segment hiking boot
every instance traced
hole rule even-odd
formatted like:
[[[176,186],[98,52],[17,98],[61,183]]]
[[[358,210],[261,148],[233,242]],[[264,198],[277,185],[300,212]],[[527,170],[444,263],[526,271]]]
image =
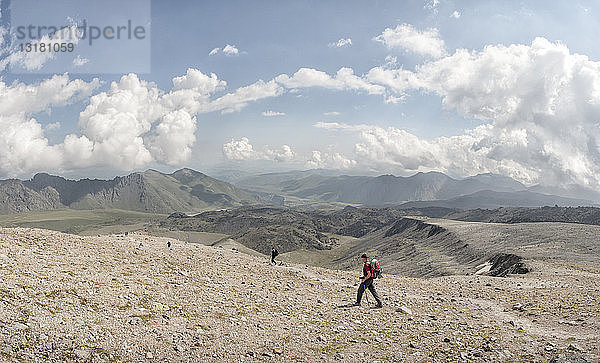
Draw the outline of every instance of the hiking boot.
[[[378,308],[383,308],[383,307],[382,303],[378,303],[375,307],[376,308],[380,309]]]
[[[355,307],[356,306],[360,306],[360,303],[356,302],[353,304],[349,306],[351,306]]]

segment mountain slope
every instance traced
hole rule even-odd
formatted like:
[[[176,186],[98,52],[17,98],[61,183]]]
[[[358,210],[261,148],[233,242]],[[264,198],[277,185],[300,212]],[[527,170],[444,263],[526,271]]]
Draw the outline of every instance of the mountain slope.
[[[365,252],[378,257],[387,272],[415,277],[466,274],[472,275],[479,270],[479,266],[499,254],[513,254],[531,261],[557,261],[592,269],[600,269],[600,246],[595,238],[600,232],[600,226],[550,222],[509,224],[466,222],[443,219],[420,219],[407,217],[385,227],[374,231],[355,241],[353,245],[334,260],[328,266],[346,269],[356,266],[357,256]]]
[[[188,212],[198,211],[209,208],[224,208],[259,202],[258,197],[249,193],[240,190],[230,185],[189,169],[183,169],[172,174],[165,174],[152,170],[141,173],[134,173],[124,177],[116,178],[112,186],[86,195],[70,206],[79,209],[111,208],[162,213],[167,213],[175,211]]]
[[[265,256],[248,256],[230,249],[209,247],[135,233],[126,236],[83,237],[41,230],[0,228],[0,305],[0,334],[3,361],[114,361],[127,362],[150,361],[168,362],[217,361],[429,361],[458,361],[481,362],[517,361],[596,362],[600,357],[599,339],[600,275],[570,268],[560,264],[538,264],[535,273],[505,278],[482,276],[449,276],[427,279],[388,275],[375,283],[384,303],[383,309],[373,309],[372,295],[358,307],[346,307],[356,296],[358,270],[349,272],[290,264],[271,266]]]
[[[20,211],[54,209],[64,207],[79,209],[109,208],[157,213],[170,213],[176,211],[191,213],[209,209],[227,208],[261,203],[261,197],[254,193],[244,191],[230,184],[189,169],[181,169],[169,175],[153,170],[138,172],[122,177],[117,177],[111,180],[84,179],[76,181],[46,174],[38,174],[29,181],[0,181],[0,197],[8,202],[3,209],[4,213]]]
[[[42,210],[57,209],[66,207],[61,202],[59,193],[53,187],[46,186],[37,190],[29,188],[20,180],[11,179],[9,180],[0,181],[0,213],[15,213]]]

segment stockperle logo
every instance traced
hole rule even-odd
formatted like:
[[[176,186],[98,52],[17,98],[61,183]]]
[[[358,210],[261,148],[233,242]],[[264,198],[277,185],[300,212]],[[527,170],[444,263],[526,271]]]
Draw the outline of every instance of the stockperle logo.
[[[134,0],[122,1],[112,0],[94,1],[90,0],[73,2],[67,1],[13,0],[2,6],[2,24],[5,44],[10,43],[9,54],[4,54],[9,71],[13,73],[118,73],[150,73],[151,23],[150,0]],[[5,32],[8,27],[10,32]]]

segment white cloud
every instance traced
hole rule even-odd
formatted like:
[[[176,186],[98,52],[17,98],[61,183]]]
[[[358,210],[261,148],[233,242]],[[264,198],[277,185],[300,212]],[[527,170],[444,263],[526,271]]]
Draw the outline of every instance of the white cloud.
[[[461,17],[461,13],[459,11],[455,10],[451,15],[450,17],[457,19]]]
[[[73,59],[73,64],[75,67],[79,67],[84,65],[85,64],[89,62],[89,59],[82,57],[80,56],[82,55],[77,55],[77,57]]]
[[[372,39],[382,43],[391,49],[396,48],[402,48],[419,55],[437,58],[444,56],[446,53],[444,41],[439,36],[438,30],[434,28],[420,31],[409,24],[402,24],[394,28],[387,28],[378,36]]]
[[[296,157],[296,153],[292,150],[290,146],[286,145],[282,145],[282,147],[278,150],[270,149],[268,148],[264,151],[268,158],[278,162],[288,162],[293,161]]]
[[[243,137],[239,140],[234,140],[233,138],[230,142],[223,144],[223,153],[226,158],[230,160],[255,160],[260,159],[257,151],[255,151],[253,147],[248,138]]]
[[[384,95],[388,101],[398,101],[412,93],[421,92],[439,95],[445,108],[466,118],[481,120],[486,124],[452,137],[429,138],[396,128],[383,128],[371,125],[348,125],[340,123],[320,123],[315,125],[325,132],[350,132],[359,136],[352,155],[344,155],[331,149],[317,150],[302,159],[289,147],[254,149],[246,137],[223,145],[224,155],[233,160],[304,160],[310,167],[371,168],[395,172],[439,170],[454,176],[464,176],[482,172],[493,172],[510,176],[527,183],[560,184],[575,183],[600,190],[600,63],[578,54],[572,54],[565,45],[539,38],[527,45],[520,44],[487,46],[480,51],[460,50],[423,63],[412,71],[399,68],[391,60],[384,65],[373,68],[364,75],[355,75],[351,68],[342,68],[334,75],[310,68],[301,68],[291,76],[283,74],[270,81],[259,81],[223,94],[228,84],[216,76],[193,69],[174,79],[172,90],[161,90],[155,84],[141,80],[132,73],[112,83],[109,90],[93,95],[80,115],[79,133],[68,135],[62,143],[50,145],[39,122],[33,117],[36,113],[88,98],[99,85],[99,81],[69,80],[68,75],[58,75],[36,84],[0,83],[0,175],[19,175],[30,171],[107,165],[127,170],[154,162],[176,165],[189,160],[195,140],[196,114],[219,111],[224,113],[239,111],[249,103],[307,87],[353,91]]]
[[[600,63],[589,60],[586,56],[570,53],[565,45],[537,37],[530,45],[488,46],[481,52],[469,52],[461,49],[451,56],[421,66],[418,71],[418,80],[421,88],[439,94],[446,108],[455,110],[465,117],[492,120],[491,129],[473,148],[486,150],[489,158],[500,161],[507,160],[517,163],[527,170],[530,178],[541,182],[560,183],[569,181],[598,188],[600,184],[600,129],[597,124],[600,114]],[[505,135],[520,135],[518,144]]]
[[[203,96],[207,96],[214,92],[223,90],[227,84],[224,80],[219,80],[216,74],[212,73],[209,75],[203,73],[197,69],[189,68],[188,69],[185,75],[173,78],[173,91],[190,90]]]
[[[337,152],[324,152],[316,150],[311,152],[311,156],[306,163],[307,168],[320,169],[349,169],[355,167],[357,164],[356,160],[349,159]]]
[[[270,160],[278,162],[289,162],[295,159],[296,155],[289,145],[283,145],[279,150],[271,149],[265,146],[264,150],[255,150],[248,138],[244,137],[238,140],[233,139],[229,142],[223,145],[223,154],[228,160]]]
[[[185,75],[173,78],[173,89],[167,93],[157,88],[155,84],[141,80],[134,74],[123,76],[119,82],[113,82],[109,91],[98,94],[92,97],[89,104],[81,114],[79,126],[82,136],[71,135],[65,142],[68,146],[67,151],[75,150],[78,154],[66,153],[71,157],[72,163],[80,167],[105,164],[124,169],[141,167],[153,161],[170,165],[180,165],[189,159],[196,139],[195,132],[197,127],[195,114],[215,111],[228,112],[239,111],[249,102],[276,95],[282,88],[272,81],[268,82],[259,81],[251,85],[239,88],[233,92],[214,98],[214,94],[226,88],[226,82],[218,79],[215,74],[207,75],[195,69],[188,69]]]
[[[426,0],[424,4],[424,9],[428,10],[434,13],[435,14],[437,14],[439,6],[439,0]]]
[[[330,43],[327,45],[331,48],[339,48],[352,45],[352,41],[351,38],[342,38],[335,42]]]
[[[281,95],[285,91],[274,81],[265,82],[260,80],[250,85],[238,88],[235,92],[227,94],[214,100],[209,103],[198,108],[199,112],[221,111],[223,113],[229,113],[238,111],[245,107],[249,102]]]
[[[323,113],[323,115],[328,116],[336,116],[340,115],[340,112],[336,111],[329,111],[331,112],[327,112]]]
[[[267,110],[262,112],[262,116],[269,117],[280,116],[282,116],[287,115],[283,112],[279,112],[271,110]]]
[[[222,50],[224,54],[230,56],[234,56],[239,54],[239,52],[238,48],[234,45],[227,44]]]
[[[214,74],[207,75],[195,69],[188,69],[185,75],[173,78],[173,88],[167,92],[160,89],[153,83],[142,80],[135,74],[124,75],[118,82],[112,82],[109,90],[90,97],[91,92],[99,86],[97,78],[88,83],[81,80],[69,80],[67,75],[53,77],[33,85],[15,83],[9,86],[0,81],[0,126],[4,131],[0,136],[0,175],[22,175],[29,172],[42,170],[51,171],[99,166],[108,166],[126,170],[142,167],[153,162],[171,165],[180,165],[190,159],[196,138],[195,133],[197,126],[195,114],[217,111],[226,112],[239,111],[249,103],[263,98],[277,96],[283,92],[283,88],[273,80],[266,82],[261,80],[221,96],[217,94],[226,88],[226,83]],[[62,143],[50,145],[44,135],[44,128],[29,115],[58,106],[63,106],[89,97],[89,103],[80,114],[78,123],[79,133],[68,134]],[[287,160],[292,150],[286,147],[276,150],[266,149],[262,151],[264,157],[276,160]],[[47,126],[46,131],[50,130],[55,126]]]
[[[380,84],[386,87],[395,93],[400,94],[411,88],[418,86],[417,76],[414,72],[400,68],[398,69],[390,69],[386,67],[374,67],[367,73],[366,78],[367,81],[375,84]]]
[[[405,173],[436,170],[458,177],[472,175],[485,172],[501,173],[521,180],[528,181],[528,175],[523,168],[511,161],[498,161],[488,158],[485,148],[476,150],[473,145],[490,134],[490,125],[484,125],[468,132],[464,135],[451,137],[441,137],[430,140],[424,139],[408,132],[394,127],[384,128],[372,125],[351,125],[340,123],[316,123],[315,127],[328,130],[337,131],[343,130],[358,133],[361,139],[355,146],[355,154],[352,159],[344,157],[349,160],[356,160],[355,165],[383,172],[400,172]],[[517,132],[503,135],[505,141],[514,143],[517,148],[522,136]]]
[[[94,90],[100,86],[99,80],[95,78],[88,82],[83,81],[79,79],[70,80],[67,74],[62,75],[55,75],[50,78],[35,84],[14,83],[10,85],[0,81],[0,114],[4,115],[21,114],[30,114],[46,110],[52,106],[63,106],[87,98]]]
[[[192,147],[195,142],[196,118],[183,110],[176,110],[169,113],[162,117],[156,128],[156,133],[148,138],[147,142],[150,152],[156,161],[170,165],[180,165],[189,160],[192,153]]]
[[[45,130],[48,131],[56,130],[61,128],[61,123],[59,122],[53,122],[55,123],[50,123],[46,125]]]
[[[165,114],[165,110],[159,102],[159,91],[155,85],[139,79],[134,73],[122,77],[119,82],[112,82],[109,91],[100,93],[91,97],[89,105],[80,113],[79,128],[82,134],[76,145],[87,144],[86,148],[90,152],[77,155],[69,154],[70,146],[75,143],[74,135],[68,140],[71,144],[67,144],[67,154],[71,162],[80,167],[85,167],[95,165],[109,165],[125,169],[130,169],[143,166],[152,161],[153,157],[144,142],[143,136],[150,131],[154,122]]]
[[[315,125],[323,129],[336,130],[349,130],[360,135],[361,141],[356,144],[354,158],[362,165],[377,165],[382,170],[410,171],[439,170],[455,176],[465,176],[481,172],[494,172],[513,177],[526,183],[539,183],[553,185],[574,183],[600,190],[600,100],[600,62],[591,61],[586,56],[570,53],[565,45],[537,37],[530,45],[488,46],[481,51],[458,50],[453,54],[417,67],[415,72],[399,69],[374,68],[367,75],[368,81],[384,85],[394,92],[418,90],[439,95],[445,108],[466,117],[489,122],[458,136],[427,139],[399,129],[364,125],[354,126],[332,123]]]
[[[344,67],[339,69],[334,77],[331,76],[324,72],[310,68],[301,68],[295,73],[291,77],[285,74],[279,75],[274,79],[288,89],[292,89],[314,87],[320,87],[338,90],[350,90],[365,91],[370,94],[383,94],[386,90],[382,86],[370,83],[363,78],[355,75],[351,68]]]
[[[218,53],[222,53],[227,56],[237,56],[244,52],[240,51],[235,45],[226,44],[223,48],[219,48],[219,47],[214,48],[209,52],[209,56],[217,55]]]
[[[53,106],[62,106],[74,103],[86,97],[99,86],[98,78],[88,82],[80,80],[69,80],[68,75],[56,75],[37,84],[14,83],[9,86],[0,81],[0,142],[0,175],[17,176],[32,170],[51,170],[60,167],[63,163],[63,154],[60,145],[50,145],[44,134],[44,130],[41,124],[30,116],[34,113],[46,110]],[[48,129],[55,128],[49,125]]]

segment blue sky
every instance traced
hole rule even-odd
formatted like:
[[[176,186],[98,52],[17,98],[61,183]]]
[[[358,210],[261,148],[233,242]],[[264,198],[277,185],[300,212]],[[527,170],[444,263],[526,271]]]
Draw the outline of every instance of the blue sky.
[[[0,111],[15,136],[25,137],[20,151],[7,140],[0,161],[1,175],[27,177],[42,170],[73,176],[110,176],[151,167],[166,171],[185,166],[201,170],[232,168],[280,170],[322,167],[350,172],[407,174],[438,169],[458,178],[485,171],[507,175],[529,184],[580,184],[597,189],[598,158],[596,110],[592,102],[563,115],[536,109],[541,98],[551,100],[553,110],[574,94],[595,98],[596,70],[584,74],[589,87],[572,74],[597,66],[600,50],[595,44],[600,25],[596,3],[589,1],[557,2],[533,1],[257,1],[134,1],[125,6],[116,1],[103,2],[103,9],[95,2],[58,1],[56,7],[37,1],[45,12],[2,1],[3,24],[6,28],[7,9],[13,7],[11,16],[37,23],[88,19],[95,24],[116,24],[130,18],[149,28],[150,58],[146,57],[143,43],[98,41],[97,46],[85,48],[82,43],[68,58],[60,55],[35,69],[24,69],[26,60],[15,58],[2,72],[2,80],[9,89],[19,83],[36,87],[53,76],[66,76],[69,82],[82,81],[80,93],[44,103],[41,109],[24,105],[16,111]],[[142,89],[167,94],[173,90],[173,78],[185,75],[190,68],[201,72],[207,85],[211,74],[226,82],[209,91],[211,101],[261,80],[272,83],[274,94],[258,95],[233,107],[212,108],[197,100],[207,95],[196,94],[195,105],[164,106],[165,100],[141,100],[133,116],[128,108],[115,102]],[[302,68],[311,70],[310,77],[334,77],[341,68],[350,68],[360,86],[321,79],[322,83],[282,82],[280,75],[291,77]],[[127,141],[100,128],[114,129],[123,116],[142,131],[133,134],[131,144],[140,143],[135,150],[127,149]],[[583,133],[565,135],[564,119],[578,119]],[[154,101],[165,109],[150,116],[141,111]],[[37,152],[53,156],[43,163],[25,162]],[[459,48],[471,55],[472,66],[459,58]],[[489,76],[485,57],[494,71],[507,67],[511,70]],[[111,81],[123,84],[119,94],[110,93]],[[168,131],[181,119],[182,130],[169,136]],[[422,49],[421,44],[437,44],[439,53]],[[41,134],[31,128],[31,117],[43,128]],[[134,74],[134,82],[125,84],[121,76]],[[75,66],[72,57],[79,55],[85,64]],[[111,152],[124,156],[117,162],[107,156]],[[584,140],[585,149],[577,148],[584,134],[593,138]],[[72,145],[65,141],[69,134],[80,141]],[[89,154],[84,161],[74,157],[84,151]],[[151,19],[144,19],[146,8],[151,9]],[[560,54],[550,61],[545,52]],[[17,90],[3,96],[19,98]],[[375,80],[375,69],[386,74]],[[88,73],[101,68],[111,73]],[[149,74],[139,64],[149,63]],[[4,43],[4,56],[12,54]],[[571,152],[575,159],[559,157]],[[177,147],[178,136],[186,148]],[[519,52],[530,52],[526,61]],[[574,68],[567,70],[556,59]],[[522,136],[521,145],[512,142]],[[553,84],[557,77],[566,81]],[[548,41],[534,43],[537,37]],[[266,112],[281,114],[267,117]],[[582,61],[576,54],[588,56]]]

